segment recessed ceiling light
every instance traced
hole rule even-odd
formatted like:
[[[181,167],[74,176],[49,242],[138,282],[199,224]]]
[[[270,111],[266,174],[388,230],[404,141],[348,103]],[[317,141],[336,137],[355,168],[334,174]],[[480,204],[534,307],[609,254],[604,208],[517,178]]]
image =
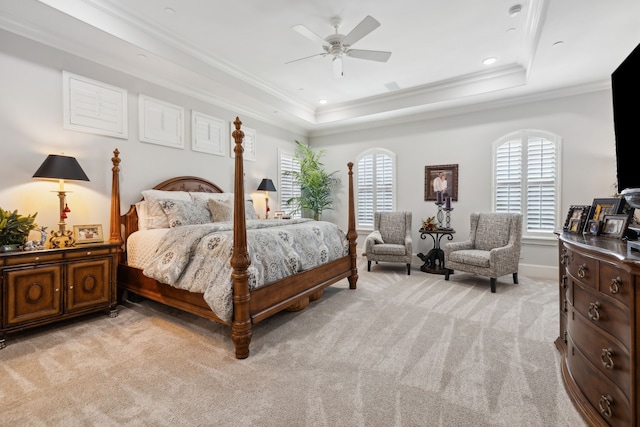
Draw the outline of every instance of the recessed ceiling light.
[[[519,4],[515,4],[517,5],[514,5],[508,9],[508,13],[509,17],[516,17],[522,10],[522,6]]]
[[[516,30],[516,28],[512,27],[508,29],[505,31],[508,33],[514,33]]]
[[[163,10],[169,15],[171,15],[175,14],[175,10],[169,7],[167,7]]]
[[[497,60],[497,58],[495,57],[489,57],[487,58],[486,58],[481,62],[485,65],[490,65],[494,64]]]
[[[138,58],[142,59],[146,59],[147,57],[146,55],[142,53],[138,53],[137,56]]]
[[[565,43],[562,41],[556,41],[552,46],[556,47],[561,45]]]
[[[326,104],[327,104],[328,101],[325,99],[321,99],[320,98],[319,103],[323,105]]]

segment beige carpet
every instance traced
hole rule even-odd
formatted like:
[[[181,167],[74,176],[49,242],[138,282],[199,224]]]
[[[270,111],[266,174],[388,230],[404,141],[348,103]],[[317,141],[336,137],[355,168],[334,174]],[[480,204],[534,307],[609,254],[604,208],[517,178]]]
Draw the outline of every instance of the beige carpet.
[[[559,379],[559,356],[552,342],[557,337],[557,285],[552,282],[538,282],[522,277],[519,285],[512,285],[510,276],[499,279],[496,294],[490,294],[488,280],[464,274],[453,275],[448,283],[441,276],[422,273],[416,267],[407,278],[404,265],[382,264],[366,273],[366,263],[361,260],[358,290],[349,290],[346,280],[326,290],[324,296],[299,313],[282,313],[255,326],[249,359],[235,360],[228,328],[148,301],[119,307],[119,317],[111,319],[101,314],[7,336],[7,347],[0,351],[0,425],[5,426],[318,426],[576,426],[585,425],[571,404]]]

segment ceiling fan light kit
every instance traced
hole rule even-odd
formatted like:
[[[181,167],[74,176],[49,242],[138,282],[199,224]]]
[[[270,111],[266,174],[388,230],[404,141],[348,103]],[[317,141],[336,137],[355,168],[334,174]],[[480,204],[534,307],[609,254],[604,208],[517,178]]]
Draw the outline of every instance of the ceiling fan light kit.
[[[391,52],[371,50],[351,49],[351,46],[380,26],[379,22],[370,16],[367,16],[350,32],[346,36],[338,33],[341,20],[337,16],[330,20],[335,32],[327,37],[323,38],[301,24],[295,25],[291,28],[300,34],[316,43],[321,43],[324,52],[287,62],[288,63],[295,62],[317,56],[323,56],[332,55],[332,70],[334,78],[341,78],[344,76],[343,65],[343,59],[345,56],[360,59],[381,62],[387,62],[391,55]]]

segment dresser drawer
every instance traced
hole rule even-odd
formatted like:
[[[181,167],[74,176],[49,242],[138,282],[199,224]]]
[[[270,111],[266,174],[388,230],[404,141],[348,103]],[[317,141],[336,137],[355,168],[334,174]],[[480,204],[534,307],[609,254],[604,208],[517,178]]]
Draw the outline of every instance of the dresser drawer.
[[[571,311],[568,315],[571,320],[567,324],[567,331],[574,343],[591,363],[595,367],[614,382],[624,393],[629,400],[631,396],[630,391],[631,380],[630,363],[630,359],[628,351],[614,339],[604,333],[598,328],[591,324],[591,321]]]
[[[30,264],[36,264],[46,262],[59,261],[63,259],[63,254],[56,252],[51,252],[43,251],[41,252],[35,251],[31,252],[27,252],[17,255],[4,258],[4,264],[7,266],[12,266]]]
[[[616,338],[626,347],[627,351],[630,349],[630,316],[628,310],[622,306],[611,301],[608,297],[585,287],[578,282],[573,281],[573,297],[570,301],[577,312],[586,318],[589,323],[597,327]]]
[[[573,378],[576,384],[597,413],[611,426],[631,426],[631,413],[629,401],[621,390],[609,379],[593,368],[586,360],[586,356],[577,348],[569,334],[567,345],[567,363]]]
[[[583,283],[595,289],[597,280],[597,270],[598,262],[593,258],[584,255],[569,249],[567,252],[567,256],[566,267],[569,274]]]
[[[105,255],[112,254],[114,251],[110,248],[88,248],[84,250],[78,250],[72,251],[65,253],[65,259],[75,259],[85,257],[92,257]]]
[[[619,301],[629,308],[630,305],[630,295],[633,284],[633,277],[627,272],[618,268],[612,264],[604,262],[600,262],[600,285],[599,289],[601,293],[605,294]]]

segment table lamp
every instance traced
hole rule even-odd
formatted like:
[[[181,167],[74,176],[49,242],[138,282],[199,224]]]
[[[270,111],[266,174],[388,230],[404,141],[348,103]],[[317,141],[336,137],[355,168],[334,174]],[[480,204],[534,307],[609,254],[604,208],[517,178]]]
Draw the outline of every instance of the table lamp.
[[[64,180],[90,181],[75,158],[62,155],[49,155],[34,174],[32,178],[54,179],[59,181],[59,187],[58,194],[60,206],[60,220],[58,224],[59,228],[57,231],[52,231],[49,242],[51,248],[70,247],[74,246],[75,242],[72,231],[66,229],[66,224],[65,220],[70,210],[66,202],[66,192],[64,189]]]
[[[277,191],[271,179],[265,179],[267,178],[261,180],[261,182],[257,189],[259,191],[265,191],[265,195],[266,211],[265,218],[268,219],[269,215],[269,207],[268,200],[269,202],[268,196],[268,192],[271,191]]]

